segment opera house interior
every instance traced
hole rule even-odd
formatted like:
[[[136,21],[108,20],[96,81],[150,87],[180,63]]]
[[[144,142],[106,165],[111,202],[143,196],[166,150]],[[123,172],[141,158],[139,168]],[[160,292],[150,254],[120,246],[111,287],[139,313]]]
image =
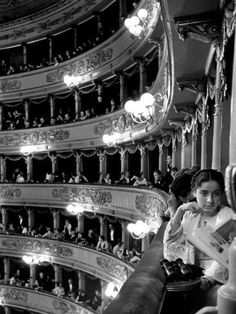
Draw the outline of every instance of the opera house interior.
[[[1,0],[0,5],[0,313],[109,314],[190,314],[195,313],[236,314],[236,242],[233,238],[233,219],[231,219],[230,239],[222,239],[220,245],[210,243],[220,254],[227,253],[226,261],[221,262],[209,249],[201,250],[201,245],[190,240],[190,233],[196,235],[199,227],[216,227],[221,212],[230,212],[230,219],[236,206],[235,166],[236,160],[236,70],[235,38],[236,0]],[[180,246],[173,242],[171,253],[175,252],[175,258],[169,259],[170,242],[180,230],[182,242]],[[185,219],[199,215],[203,216],[196,227]],[[203,265],[219,266],[212,276]],[[189,252],[195,252],[195,261],[190,263]],[[219,280],[215,277],[217,270],[222,275]],[[200,207],[205,197],[207,204]]]

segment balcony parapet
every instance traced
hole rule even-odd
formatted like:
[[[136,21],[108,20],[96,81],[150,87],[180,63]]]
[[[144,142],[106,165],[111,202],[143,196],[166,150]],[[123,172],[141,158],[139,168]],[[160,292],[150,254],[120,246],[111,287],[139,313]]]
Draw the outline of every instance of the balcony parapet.
[[[147,188],[138,188],[125,186],[107,185],[100,185],[60,184],[27,184],[0,184],[0,196],[1,206],[9,206],[13,205],[20,206],[27,206],[61,208],[65,209],[68,204],[75,203],[79,203],[87,211],[96,214],[108,215],[118,217],[127,220],[149,220],[158,223],[159,219],[167,209],[168,194],[160,190],[154,190]]]
[[[149,22],[146,26],[146,30],[143,39],[131,35],[127,29],[123,26],[119,31],[106,41],[95,48],[75,58],[71,59],[56,66],[52,66],[30,72],[22,73],[1,78],[0,83],[1,101],[19,101],[19,99],[33,97],[43,97],[47,94],[52,94],[66,90],[66,87],[63,81],[64,74],[70,74],[79,75],[83,78],[81,84],[85,84],[94,80],[105,76],[117,70],[129,60],[132,60],[133,56],[143,48],[155,28],[160,15],[160,6],[152,4],[157,1],[149,0],[147,1],[142,1],[139,7],[143,6],[148,9]]]
[[[32,311],[48,314],[48,313],[61,314],[91,314],[96,313],[92,310],[88,309],[65,298],[59,298],[52,294],[44,292],[40,292],[30,289],[16,286],[12,286],[0,284],[0,298],[3,306],[10,306],[22,309],[26,309]]]
[[[22,257],[25,255],[37,255],[42,257],[46,262],[58,264],[62,265],[83,271],[99,278],[107,282],[113,282],[121,286],[133,272],[134,268],[131,264],[127,263],[111,254],[98,251],[90,247],[80,246],[62,241],[52,240],[44,238],[37,238],[24,236],[0,234],[0,251],[2,256]]]

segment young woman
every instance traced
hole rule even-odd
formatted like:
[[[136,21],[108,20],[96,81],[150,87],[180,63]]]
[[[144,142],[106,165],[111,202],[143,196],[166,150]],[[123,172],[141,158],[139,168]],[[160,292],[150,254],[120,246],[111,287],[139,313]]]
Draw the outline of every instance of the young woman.
[[[233,212],[230,207],[221,206],[221,199],[225,188],[223,175],[218,171],[210,169],[205,169],[197,172],[192,179],[192,192],[197,201],[184,204],[179,207],[167,225],[164,236],[164,257],[170,260],[174,260],[179,257],[182,258],[185,263],[194,263],[202,267],[205,275],[202,280],[201,291],[207,291],[213,287],[217,288],[218,284],[221,284],[225,282],[227,278],[227,271],[224,267],[201,252],[189,243],[187,242],[186,237],[187,233],[194,230],[199,227],[208,225],[214,228],[226,218],[233,216]]]

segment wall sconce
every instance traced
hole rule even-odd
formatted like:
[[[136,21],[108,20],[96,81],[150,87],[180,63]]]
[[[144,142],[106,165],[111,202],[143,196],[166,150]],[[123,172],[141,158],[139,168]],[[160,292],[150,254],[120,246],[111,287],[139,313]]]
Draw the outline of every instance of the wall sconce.
[[[137,14],[137,16],[135,16],[135,15],[129,18],[126,18],[124,22],[125,27],[129,30],[129,32],[135,36],[140,37],[145,30],[145,26],[147,17],[148,17],[148,13],[146,9],[140,9]]]
[[[83,206],[80,205],[76,203],[71,203],[73,204],[69,204],[66,208],[68,212],[72,215],[81,215],[84,211],[84,210]]]
[[[132,100],[128,100],[125,104],[125,109],[131,116],[134,122],[139,123],[143,123],[147,122],[152,123],[154,119],[153,114],[154,116],[154,105],[155,99],[153,95],[149,93],[144,93],[140,98],[140,99],[136,101]]]
[[[72,89],[79,86],[79,85],[82,81],[82,77],[81,76],[71,75],[65,75],[64,78],[64,82],[67,86],[68,87],[71,89]]]
[[[135,239],[141,239],[145,237],[150,231],[150,229],[148,225],[144,222],[140,220],[139,220],[135,223],[129,223],[127,226],[127,230],[130,232],[131,236]]]
[[[30,255],[31,256],[25,255],[22,258],[22,260],[26,263],[30,265],[39,264],[44,262],[47,261],[44,256]]]

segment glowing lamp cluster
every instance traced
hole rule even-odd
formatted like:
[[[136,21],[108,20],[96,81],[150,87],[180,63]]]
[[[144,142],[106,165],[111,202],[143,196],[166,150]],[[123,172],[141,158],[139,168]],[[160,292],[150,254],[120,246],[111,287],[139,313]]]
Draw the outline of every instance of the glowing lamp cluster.
[[[129,30],[129,32],[135,36],[140,37],[145,29],[144,26],[146,18],[147,20],[148,13],[146,9],[141,9],[137,12],[137,16],[135,16],[135,15],[129,18],[126,18],[124,22],[125,27]]]
[[[117,132],[115,132],[111,134],[104,134],[103,137],[103,142],[108,146],[115,146],[120,137],[120,134]]]
[[[155,99],[153,95],[149,93],[144,93],[140,98],[140,99],[136,101],[132,100],[128,100],[125,104],[125,110],[129,113],[131,114],[133,120],[137,123],[143,123],[149,121],[153,122],[154,106]]]
[[[24,255],[22,258],[25,263],[30,265],[39,264],[43,262],[45,262],[45,257],[41,256],[33,255],[27,256],[29,255]]]
[[[135,223],[129,223],[127,226],[127,230],[129,231],[133,238],[137,239],[141,239],[145,237],[150,231],[150,227],[144,222],[140,220],[139,220]]]
[[[76,203],[71,203],[73,204],[69,204],[66,208],[68,212],[72,215],[79,215],[83,213],[84,211],[84,210],[83,206],[80,205]]]
[[[116,297],[119,292],[119,288],[112,283],[110,282],[107,286],[106,290],[105,291],[105,295],[109,298],[113,300]]]
[[[82,82],[82,78],[81,76],[71,75],[65,75],[64,78],[64,83],[70,88],[78,87],[81,82]]]

